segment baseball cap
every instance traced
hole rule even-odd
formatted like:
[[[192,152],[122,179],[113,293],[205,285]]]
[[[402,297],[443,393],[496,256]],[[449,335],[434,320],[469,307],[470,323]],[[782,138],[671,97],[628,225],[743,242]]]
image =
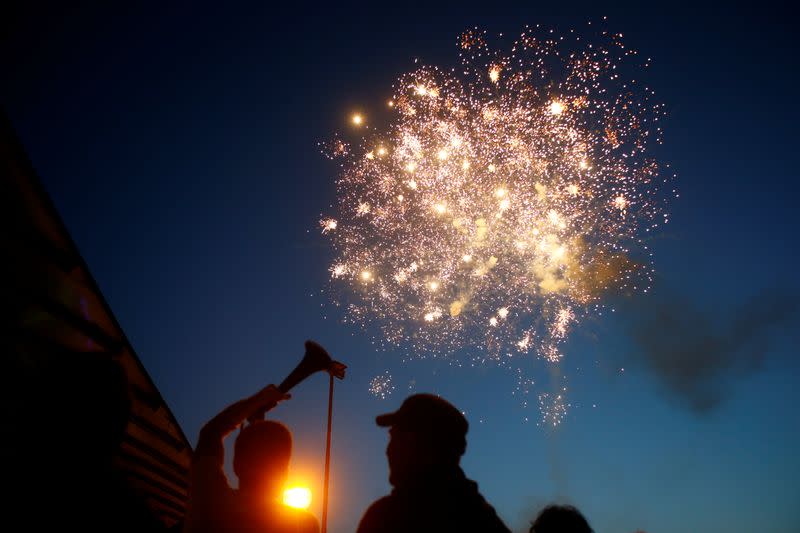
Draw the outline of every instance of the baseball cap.
[[[461,412],[449,402],[438,396],[432,394],[420,393],[408,397],[395,412],[379,415],[376,419],[377,425],[383,427],[395,427],[463,440],[468,430],[468,422]]]

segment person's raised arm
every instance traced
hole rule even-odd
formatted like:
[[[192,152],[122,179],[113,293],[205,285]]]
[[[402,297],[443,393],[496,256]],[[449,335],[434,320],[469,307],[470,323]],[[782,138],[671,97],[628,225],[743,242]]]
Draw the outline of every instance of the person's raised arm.
[[[260,391],[227,407],[213,418],[201,429],[195,454],[206,455],[214,455],[221,452],[224,438],[246,419],[257,413],[263,413],[273,408],[278,402],[290,398],[290,395],[282,393],[275,385],[269,385]]]

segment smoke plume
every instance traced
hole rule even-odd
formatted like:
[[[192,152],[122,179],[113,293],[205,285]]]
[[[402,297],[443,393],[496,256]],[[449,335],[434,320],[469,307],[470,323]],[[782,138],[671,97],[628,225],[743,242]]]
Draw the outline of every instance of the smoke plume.
[[[762,291],[731,311],[721,310],[717,313],[703,312],[688,299],[674,293],[657,295],[638,302],[632,310],[630,327],[635,346],[634,356],[650,370],[671,396],[697,413],[704,413],[712,410],[723,402],[730,389],[732,379],[757,369],[771,348],[773,339],[793,322],[798,310],[798,295],[793,291],[772,289]]]

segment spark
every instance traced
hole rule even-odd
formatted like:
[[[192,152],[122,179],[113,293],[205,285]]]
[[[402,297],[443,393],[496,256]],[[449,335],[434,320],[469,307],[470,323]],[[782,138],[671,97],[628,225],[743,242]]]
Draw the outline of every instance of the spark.
[[[337,228],[337,221],[332,218],[328,218],[320,221],[320,224],[322,228],[322,233],[324,234]]]
[[[393,382],[391,373],[388,370],[372,378],[369,387],[369,392],[374,396],[383,400],[384,400],[391,396],[395,389]]]
[[[573,311],[568,308],[563,308],[558,311],[555,321],[553,324],[553,336],[557,338],[563,338],[567,332],[567,327],[571,321],[575,318]]]
[[[555,115],[560,115],[564,112],[565,108],[564,104],[558,101],[554,101],[549,104],[548,110],[550,114]]]
[[[342,264],[336,264],[331,267],[330,271],[333,278],[339,278],[343,276],[346,272],[346,265]]]
[[[360,114],[354,114],[351,118],[353,124],[357,126],[361,126],[363,124],[364,120],[362,115]]]
[[[540,406],[541,418],[541,424],[553,427],[557,426],[563,421],[567,414],[567,409],[568,405],[565,401],[564,394],[556,393],[540,393],[538,397]]]
[[[442,314],[441,310],[438,310],[438,309],[431,312],[426,313],[424,316],[425,321],[431,322],[439,318],[441,318]]]
[[[522,351],[527,351],[531,341],[530,334],[525,334],[525,336],[518,342],[517,343],[518,348]]]
[[[371,208],[369,204],[365,202],[360,202],[356,210],[356,216],[363,216],[369,214],[371,210]]]

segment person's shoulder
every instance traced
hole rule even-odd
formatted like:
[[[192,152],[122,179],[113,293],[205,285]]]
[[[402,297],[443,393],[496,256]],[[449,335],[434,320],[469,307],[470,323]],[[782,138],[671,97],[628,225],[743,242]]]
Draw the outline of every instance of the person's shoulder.
[[[303,533],[318,533],[320,529],[319,523],[316,517],[311,513],[305,510],[293,508],[286,506],[279,506],[275,517],[281,525],[273,524],[273,528],[278,529],[282,527],[286,527],[288,531]]]
[[[367,533],[373,531],[381,531],[386,523],[392,523],[391,516],[394,511],[394,499],[390,494],[377,500],[370,505],[362,517],[358,527],[358,533]]]
[[[370,506],[365,513],[365,515],[371,513],[377,513],[379,514],[389,512],[394,508],[395,498],[391,495],[386,495],[373,502]]]
[[[506,525],[498,515],[495,508],[487,501],[484,498],[483,504],[475,509],[481,516],[477,521],[482,522],[483,524],[484,531],[489,531],[501,533],[509,533],[510,531]]]
[[[316,533],[320,531],[320,526],[319,522],[315,516],[311,513],[305,510],[300,510],[299,513],[301,515],[298,519],[299,526],[298,530],[304,532],[312,532]]]

